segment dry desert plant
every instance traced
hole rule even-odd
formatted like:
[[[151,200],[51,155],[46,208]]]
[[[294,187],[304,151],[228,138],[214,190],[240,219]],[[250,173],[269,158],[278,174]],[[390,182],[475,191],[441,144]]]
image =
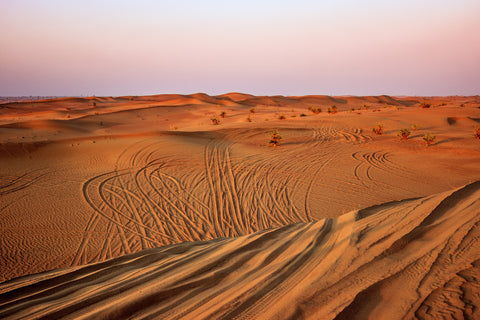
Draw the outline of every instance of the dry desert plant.
[[[317,114],[321,113],[322,111],[323,110],[319,107],[317,108],[313,107],[309,107],[308,110],[310,110],[312,113]]]
[[[407,140],[410,134],[410,131],[406,128],[402,128],[404,129],[400,129],[397,135],[403,140]]]
[[[416,131],[418,128],[417,124],[411,124],[411,129],[414,131]]]
[[[306,117],[307,115],[303,113],[299,115],[301,116],[299,117]]]
[[[383,124],[377,123],[375,127],[372,129],[372,133],[373,132],[378,135],[382,135],[384,132]]]
[[[334,105],[332,105],[332,106],[328,108],[327,112],[330,114],[334,114],[338,112],[338,108]]]
[[[282,137],[278,131],[276,129],[271,132],[270,141],[269,140],[268,144],[273,146],[275,147],[278,146]]]
[[[285,115],[280,115],[278,119],[281,120],[285,120],[286,119]]]
[[[220,117],[223,118],[225,118],[226,114],[227,113],[223,111],[223,112],[220,113]]]
[[[424,140],[427,146],[429,146],[434,143],[436,136],[434,135],[432,135],[428,133],[423,136],[423,140]]]
[[[430,108],[431,106],[431,104],[424,101],[424,103],[423,101],[420,105],[421,108]]]
[[[213,125],[218,125],[220,124],[220,120],[215,117],[211,118],[211,120]]]
[[[250,114],[246,119],[247,122],[252,122],[252,117],[251,119]]]
[[[252,114],[256,113],[256,109],[254,108],[252,108],[249,110],[251,114]]]
[[[480,139],[480,127],[478,127],[474,129],[474,135],[476,139]]]

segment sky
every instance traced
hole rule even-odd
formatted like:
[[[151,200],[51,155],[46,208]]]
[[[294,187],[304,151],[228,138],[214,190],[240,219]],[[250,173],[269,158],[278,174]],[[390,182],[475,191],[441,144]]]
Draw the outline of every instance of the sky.
[[[242,92],[260,95],[299,95],[316,94],[339,95],[480,95],[480,1],[476,0],[335,0],[290,0],[227,0],[82,0],[0,0],[0,96],[92,96],[145,95],[167,93],[186,94],[200,92],[215,95],[230,92]]]

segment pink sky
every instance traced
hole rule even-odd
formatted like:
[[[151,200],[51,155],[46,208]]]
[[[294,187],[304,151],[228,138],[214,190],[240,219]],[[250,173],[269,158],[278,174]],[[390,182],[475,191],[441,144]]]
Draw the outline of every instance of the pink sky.
[[[480,1],[451,1],[244,1],[234,5],[220,1],[146,1],[86,1],[80,2],[19,0],[0,2],[0,25],[2,45],[0,52],[0,96],[30,95],[112,95],[203,92],[217,94],[235,91],[269,95],[340,94],[366,95],[377,94],[406,95],[480,95]]]

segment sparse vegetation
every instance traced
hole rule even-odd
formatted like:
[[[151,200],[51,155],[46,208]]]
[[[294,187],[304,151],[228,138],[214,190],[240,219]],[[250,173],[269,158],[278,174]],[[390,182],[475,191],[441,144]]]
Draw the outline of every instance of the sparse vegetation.
[[[397,135],[403,140],[407,140],[410,134],[410,131],[406,128],[402,128],[404,129],[400,129]]]
[[[377,123],[375,127],[372,129],[373,133],[377,134],[378,135],[382,135],[384,133],[384,129],[383,124]]]
[[[338,112],[338,108],[334,105],[332,105],[332,106],[328,108],[327,112],[330,114],[334,114]]]
[[[416,131],[418,128],[417,124],[411,124],[411,129],[414,131]]]
[[[252,108],[249,110],[251,114],[252,114],[256,113],[256,109],[254,108]]]
[[[220,120],[218,118],[214,117],[212,118],[211,119],[213,125],[218,125],[220,124]]]
[[[275,147],[279,145],[282,138],[282,137],[278,131],[276,129],[272,131],[271,134],[270,140],[268,144],[273,146]]]
[[[420,105],[421,108],[430,108],[431,106],[431,104],[424,101],[424,103],[423,101]]]
[[[480,139],[480,127],[478,127],[474,129],[474,135],[476,139]]]
[[[460,104],[460,107],[465,107],[465,104],[461,103],[463,104]]]
[[[319,107],[315,108],[316,107],[309,107],[308,110],[310,110],[312,113],[317,114],[321,113],[322,111],[323,110]]]
[[[429,146],[434,143],[436,136],[434,135],[432,135],[428,133],[423,136],[423,140],[425,141],[427,146]]]
[[[227,113],[223,111],[223,112],[220,113],[220,117],[223,118],[225,118],[226,114]]]
[[[306,117],[307,115],[303,113],[299,115],[301,116],[299,117]]]
[[[365,110],[369,110],[370,108],[370,106],[365,104],[363,105],[365,106],[363,106]]]
[[[286,119],[285,115],[281,115],[277,118],[280,120],[285,120]]]
[[[92,106],[95,107],[96,107],[96,102],[94,102],[96,101],[92,102]]]

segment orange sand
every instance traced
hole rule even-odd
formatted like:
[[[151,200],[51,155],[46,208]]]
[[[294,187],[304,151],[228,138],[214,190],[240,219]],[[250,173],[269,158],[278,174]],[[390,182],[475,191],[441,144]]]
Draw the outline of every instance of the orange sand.
[[[479,318],[480,243],[480,140],[473,138],[473,130],[480,125],[480,97],[340,97],[318,96],[294,97],[258,97],[233,92],[219,97],[202,94],[136,97],[72,98],[0,104],[0,283],[0,318],[118,318],[137,317],[203,319],[227,318],[308,319],[366,319],[435,318],[442,316]],[[283,138],[279,147],[266,146],[272,129],[278,129]],[[409,128],[414,123],[418,127],[405,142],[395,136],[400,128]],[[435,143],[427,148],[422,138],[427,132],[436,135]],[[371,132],[376,123],[384,124],[385,134],[377,136]],[[340,109],[335,115],[326,112],[334,104]],[[308,107],[322,108],[323,112],[315,115]],[[221,125],[212,125],[211,117],[219,118]],[[424,101],[433,105],[429,108],[419,108]]]

